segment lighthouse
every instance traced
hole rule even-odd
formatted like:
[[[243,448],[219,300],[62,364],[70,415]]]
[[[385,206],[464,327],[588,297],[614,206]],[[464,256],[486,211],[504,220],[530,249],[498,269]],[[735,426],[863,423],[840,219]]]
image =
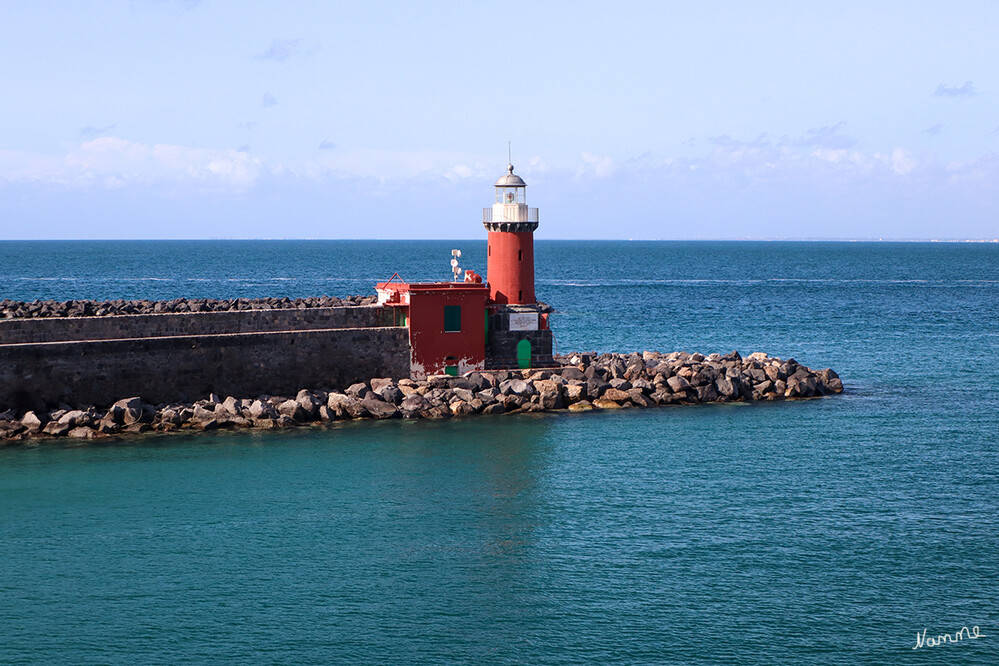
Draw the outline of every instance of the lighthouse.
[[[556,365],[552,353],[554,340],[548,325],[549,306],[536,300],[535,290],[533,233],[538,226],[538,209],[526,206],[526,184],[510,164],[495,184],[495,198],[492,206],[484,209],[483,222],[488,231],[486,284],[473,270],[464,271],[464,281],[459,281],[458,250],[452,251],[451,267],[456,281],[413,283],[404,281],[396,275],[376,285],[379,305],[388,309],[387,318],[394,325],[408,327],[411,354],[410,375],[417,380],[435,374],[461,375],[485,369],[493,370],[547,368]]]
[[[518,368],[549,367],[555,363],[552,357],[553,338],[547,322],[551,307],[537,301],[535,291],[534,233],[539,223],[538,209],[528,207],[526,200],[526,182],[514,172],[514,165],[508,164],[506,173],[495,182],[493,206],[483,209],[483,224],[487,231],[487,281],[489,296],[487,367],[497,368],[508,367]]]
[[[487,272],[491,302],[498,304],[535,304],[534,273],[534,251],[533,234],[538,226],[538,208],[528,208],[526,201],[526,184],[520,176],[514,174],[514,166],[509,164],[506,173],[495,182],[495,201],[491,208],[484,209],[483,224],[488,231]]]

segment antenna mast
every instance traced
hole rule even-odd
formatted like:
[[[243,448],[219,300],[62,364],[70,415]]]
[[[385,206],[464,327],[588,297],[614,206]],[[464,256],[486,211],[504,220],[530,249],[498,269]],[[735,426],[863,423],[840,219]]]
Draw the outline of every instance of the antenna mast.
[[[512,142],[508,141],[508,164],[512,164],[512,152],[511,143]]]

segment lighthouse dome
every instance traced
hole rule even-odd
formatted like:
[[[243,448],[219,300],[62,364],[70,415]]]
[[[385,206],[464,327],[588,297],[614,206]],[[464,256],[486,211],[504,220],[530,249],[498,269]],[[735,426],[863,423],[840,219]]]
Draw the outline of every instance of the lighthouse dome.
[[[521,177],[513,173],[514,167],[511,163],[507,168],[507,173],[499,178],[495,183],[495,187],[526,187],[526,184]]]

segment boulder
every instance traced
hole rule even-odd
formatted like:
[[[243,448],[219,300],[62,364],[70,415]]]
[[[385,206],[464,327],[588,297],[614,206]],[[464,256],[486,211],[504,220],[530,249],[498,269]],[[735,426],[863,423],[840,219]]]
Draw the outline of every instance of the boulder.
[[[461,400],[465,402],[470,402],[474,399],[475,395],[472,390],[456,386],[452,390],[453,395],[457,397]]]
[[[247,412],[251,418],[255,420],[264,419],[275,419],[278,415],[275,409],[269,404],[257,399],[252,402]]]
[[[552,387],[547,387],[539,393],[539,404],[546,410],[564,409],[565,405],[565,398],[560,386],[556,385]]]
[[[345,391],[346,395],[351,397],[360,399],[368,392],[368,386],[364,382],[361,382],[350,385]]]
[[[371,416],[377,419],[383,419],[392,418],[399,415],[399,411],[394,404],[369,396],[360,402],[361,407],[367,411]]]
[[[0,437],[7,438],[19,438],[25,431],[25,427],[18,421],[7,419],[0,419]]]
[[[733,385],[732,381],[726,376],[719,376],[714,382],[715,389],[720,396],[725,399],[730,399],[734,397],[738,397],[738,390]]]
[[[713,382],[706,384],[696,388],[698,401],[704,403],[717,401],[720,396]]]
[[[683,377],[679,375],[675,375],[667,379],[667,385],[673,393],[679,393],[684,392],[691,387],[690,383]]]
[[[174,409],[168,408],[159,413],[159,418],[160,422],[179,426],[182,425],[183,421],[179,412]]]
[[[476,393],[475,396],[480,399],[487,403],[494,402],[501,394],[498,389],[490,387]]]
[[[527,397],[535,394],[536,392],[533,386],[524,380],[518,379],[510,379],[500,383],[499,389],[502,394],[509,395],[514,395],[522,397]]]
[[[409,397],[413,395],[421,395],[420,391],[426,388],[421,389],[421,388],[412,384],[402,384],[401,381],[398,387],[404,398]]]
[[[509,394],[507,395],[503,395],[502,399],[502,403],[506,410],[507,411],[513,411],[521,408],[528,401],[523,397],[516,394]]]
[[[571,412],[582,412],[591,411],[594,409],[592,404],[585,400],[581,400],[581,401],[571,404],[568,409]]]
[[[786,379],[786,374],[783,372],[778,364],[775,363],[769,364],[764,367],[764,371],[768,379],[774,382]]]
[[[349,418],[353,419],[360,418],[367,415],[367,410],[362,406],[361,401],[354,397],[339,393],[329,393],[328,400],[328,407],[336,412],[337,418]]]
[[[695,387],[701,387],[713,383],[718,376],[718,371],[710,366],[701,366],[690,379],[690,383]]]
[[[606,389],[611,388],[610,383],[597,377],[594,377],[587,380],[586,387],[587,395],[591,398],[600,397]]]
[[[449,384],[449,388],[460,388],[474,393],[477,390],[481,387],[475,382],[466,377],[458,377],[456,378],[452,378]]]
[[[70,410],[62,415],[59,419],[59,424],[67,425],[70,429],[91,424],[93,420],[89,414],[81,410]]]
[[[391,386],[384,387],[381,391],[375,393],[384,401],[398,406],[406,395],[399,387],[389,385]]]
[[[441,388],[450,388],[453,378],[448,375],[434,375],[427,378],[427,386],[432,389]]]
[[[621,409],[622,405],[615,401],[601,398],[592,401],[592,407],[599,409]]]
[[[98,434],[91,428],[84,426],[80,426],[70,429],[66,434],[69,438],[83,439],[94,439]]]
[[[500,414],[505,412],[505,408],[502,402],[494,402],[490,404],[485,406],[482,411],[483,414]]]
[[[38,433],[43,427],[43,422],[34,411],[27,411],[20,420],[20,424],[24,427],[26,431],[32,434]]]
[[[43,427],[42,432],[47,435],[56,436],[65,436],[72,428],[69,424],[58,421],[51,421]]]
[[[228,396],[222,403],[222,407],[225,413],[231,416],[241,416],[242,412],[239,400],[232,396]]]
[[[121,431],[121,426],[108,416],[105,416],[97,425],[98,432],[109,435],[116,434]]]
[[[107,414],[116,424],[124,424],[126,412],[130,415],[130,422],[137,422],[141,416],[142,408],[142,402],[140,397],[132,397],[120,400],[114,403],[108,410]]]
[[[641,378],[646,373],[645,361],[639,360],[635,362],[632,362],[628,365],[624,374],[624,378],[627,380],[633,380]]]
[[[377,394],[380,394],[382,389],[392,386],[396,383],[392,378],[374,378],[370,380],[371,390]]]
[[[676,402],[677,398],[674,394],[670,393],[668,389],[662,388],[663,389],[658,389],[651,394],[650,398],[658,405],[664,405]]]
[[[644,393],[651,393],[654,389],[653,383],[646,379],[642,378],[638,378],[633,381],[631,388],[640,390]],[[661,383],[665,382],[665,379],[661,382]],[[624,390],[630,390],[628,389],[621,389]]]
[[[570,384],[565,387],[565,395],[567,400],[570,404],[585,400],[587,396],[586,387],[586,383],[582,383],[578,384]]]
[[[485,390],[492,386],[491,382],[480,372],[472,372],[464,379],[473,386],[470,390],[474,392]]]
[[[308,390],[303,389],[296,394],[295,402],[298,403],[308,419],[315,419],[319,406],[325,402],[320,400]]]
[[[450,408],[453,414],[459,416],[467,416],[476,413],[474,408],[471,404],[460,399],[458,399],[451,403],[450,404]]]
[[[201,404],[196,403],[193,410],[192,420],[199,423],[204,423],[210,421],[215,420],[216,416],[214,409],[210,410]]]
[[[608,388],[602,393],[601,398],[604,400],[610,400],[619,403],[627,401],[630,399],[630,394],[626,391],[614,388]]]
[[[277,410],[279,415],[287,417],[297,421],[304,421],[309,418],[309,414],[303,409],[301,404],[296,400],[288,399],[277,406]]]
[[[654,403],[648,398],[644,394],[641,389],[634,388],[627,391],[627,392],[632,403],[640,407],[651,407]]]

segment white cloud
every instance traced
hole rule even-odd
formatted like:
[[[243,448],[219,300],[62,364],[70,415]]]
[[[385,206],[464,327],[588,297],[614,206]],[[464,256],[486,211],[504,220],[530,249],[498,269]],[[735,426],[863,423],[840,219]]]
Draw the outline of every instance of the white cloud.
[[[147,145],[115,137],[104,137],[81,143],[62,157],[11,151],[0,151],[0,179],[15,182],[45,182],[73,186],[92,186],[118,188],[133,184],[185,183],[203,187],[246,188],[254,184],[265,169],[261,160],[241,151],[201,149],[167,144]]]
[[[469,178],[489,177],[492,172],[468,155],[444,151],[390,151],[370,150],[339,150],[325,151],[321,157],[299,164],[284,164],[280,169],[283,174],[311,179],[340,178],[361,178],[379,181],[443,179],[453,181]]]
[[[0,149],[0,183],[46,183],[75,188],[182,188],[193,192],[221,190],[241,191],[256,187],[266,180],[277,179],[286,185],[309,182],[346,181],[366,182],[378,192],[386,183],[423,188],[429,183],[491,182],[504,171],[501,166],[480,156],[444,151],[320,150],[312,160],[273,162],[251,154],[247,146],[235,150],[202,148],[168,144],[144,144],[116,137],[103,137],[80,143],[59,156]],[[646,153],[626,160],[584,151],[575,161],[551,161],[541,156],[530,157],[518,171],[529,183],[533,174],[544,174],[547,181],[591,179],[617,181],[641,188],[665,182],[686,183],[690,188],[712,182],[742,189],[759,185],[797,187],[803,183],[849,185],[878,181],[916,187],[962,185],[993,189],[999,181],[999,159],[988,155],[975,161],[939,164],[932,154],[917,154],[903,147],[872,153],[853,147],[814,146],[788,137],[772,138],[762,135],[748,142],[725,137],[714,139],[709,153],[684,157]]]
[[[912,172],[919,164],[910,153],[901,148],[895,148],[891,155],[891,169],[897,175],[906,175]]]
[[[610,177],[617,171],[617,167],[613,159],[608,156],[599,156],[584,152],[581,157],[582,162],[578,166],[576,170],[576,178],[582,178],[595,177],[601,179]]]

